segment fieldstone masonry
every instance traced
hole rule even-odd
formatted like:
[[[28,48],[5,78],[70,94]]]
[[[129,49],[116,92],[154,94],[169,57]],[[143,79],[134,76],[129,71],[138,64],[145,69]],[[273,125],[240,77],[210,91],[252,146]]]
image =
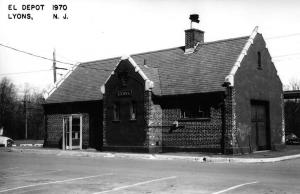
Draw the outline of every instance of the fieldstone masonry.
[[[226,90],[226,95],[224,100],[225,110],[225,118],[224,123],[225,121],[224,141],[224,150],[225,154],[231,154],[235,152],[236,150],[237,142],[236,136],[237,131],[236,126],[236,115],[235,108],[236,104],[235,99],[235,91],[233,87],[227,87]]]
[[[161,152],[162,150],[162,110],[160,106],[161,105],[155,104],[153,103],[151,91],[145,91],[145,100],[144,104],[145,110],[146,130],[146,132],[147,132],[145,145],[149,147],[149,151],[150,153]]]
[[[222,131],[222,121],[221,108],[217,108],[211,107],[210,112],[210,118],[196,119],[189,119],[185,120],[180,118],[180,109],[169,109],[163,110],[163,114],[165,119],[167,118],[171,120],[164,120],[166,123],[163,128],[163,148],[165,151],[170,150],[178,150],[191,149],[197,151],[206,151],[219,152],[221,151]],[[170,125],[173,121],[178,121],[178,127],[174,129],[171,129],[172,125]]]

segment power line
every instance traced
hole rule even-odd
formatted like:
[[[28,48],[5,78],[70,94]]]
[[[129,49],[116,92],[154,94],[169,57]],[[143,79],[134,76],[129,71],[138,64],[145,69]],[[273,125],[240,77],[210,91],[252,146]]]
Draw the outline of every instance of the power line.
[[[273,39],[286,38],[286,37],[299,36],[300,34],[300,33],[294,33],[292,34],[282,35],[270,37],[265,38],[268,40]]]
[[[273,60],[274,62],[278,63],[281,62],[279,63],[283,62],[290,61],[296,62],[300,61],[300,59],[298,58],[296,58],[292,59],[288,58],[286,59],[277,59]]]
[[[68,58],[67,58],[64,56],[56,52],[56,54],[58,57],[63,59],[64,60],[69,61],[76,64],[76,63],[80,63],[80,62],[72,60]]]
[[[273,58],[278,58],[291,56],[298,55],[300,55],[300,53],[292,53],[290,54],[282,55],[276,56],[271,57]]]
[[[49,69],[45,70],[38,70],[34,71],[20,72],[16,72],[8,73],[0,74],[0,76],[15,75],[26,74],[35,73],[48,71],[52,71],[54,69]],[[90,67],[83,66],[79,66],[77,67],[84,68],[97,70],[104,71],[108,71],[110,72],[114,70],[110,69],[112,70],[108,69],[102,69]]]
[[[43,59],[48,60],[53,62],[54,61],[53,59],[42,56],[35,54],[25,51],[9,46],[5,45],[1,43],[0,42],[0,46],[2,46],[16,51],[19,52],[30,55],[36,57]],[[78,67],[83,68],[98,70],[103,71],[111,71],[113,70],[105,69],[101,69],[97,68],[89,67],[82,65],[78,65]],[[75,66],[75,64],[70,63],[61,61],[59,60],[55,60],[56,62],[69,65]],[[16,74],[21,73],[26,73],[24,72],[16,72]],[[14,72],[13,74],[15,74]],[[1,73],[0,75],[2,75]]]
[[[32,73],[43,72],[48,71],[52,71],[52,69],[49,69],[45,70],[40,70],[34,71],[20,72],[8,73],[0,74],[0,76],[12,75],[25,74]]]
[[[42,56],[35,54],[25,51],[9,46],[5,45],[1,43],[0,42],[0,46],[2,46],[16,51],[19,52],[30,55],[36,57],[51,61],[53,61],[53,59]],[[70,63],[57,60],[56,61],[56,62],[69,65],[73,65],[75,64]]]

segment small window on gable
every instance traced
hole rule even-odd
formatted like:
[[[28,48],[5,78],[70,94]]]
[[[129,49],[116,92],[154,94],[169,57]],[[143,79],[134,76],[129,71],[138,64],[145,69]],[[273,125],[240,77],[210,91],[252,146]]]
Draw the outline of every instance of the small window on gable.
[[[261,52],[257,52],[257,62],[258,66],[257,67],[258,69],[262,69],[261,55]]]
[[[119,103],[115,103],[113,106],[113,120],[115,121],[119,121],[120,119],[120,104]]]
[[[200,105],[198,106],[188,106],[181,109],[181,118],[209,118],[210,116],[209,107],[200,106]]]
[[[136,108],[136,102],[134,101],[133,100],[130,104],[130,120],[136,120],[137,113]]]

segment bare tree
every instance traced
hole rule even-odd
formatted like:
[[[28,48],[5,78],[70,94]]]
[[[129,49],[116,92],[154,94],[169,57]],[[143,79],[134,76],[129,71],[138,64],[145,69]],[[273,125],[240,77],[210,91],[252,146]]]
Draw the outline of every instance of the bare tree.
[[[27,82],[24,86],[23,91],[23,97],[22,97],[24,105],[25,133],[26,131],[25,136],[30,139],[43,139],[44,135],[44,114],[42,105],[44,102],[43,92],[40,91],[36,88],[31,87]]]
[[[7,78],[3,78],[0,83],[0,125],[4,127],[4,135],[10,136],[12,137],[16,135],[16,123],[12,121],[14,121],[17,115],[15,114],[16,108],[17,97],[15,85]]]
[[[29,84],[25,85],[23,95],[18,96],[16,86],[7,78],[3,78],[0,82],[0,128],[3,127],[4,129],[4,135],[10,137],[14,139],[21,139],[25,138],[27,133],[27,138],[32,139],[43,139],[44,133],[44,121],[43,114],[44,116],[42,105],[44,103],[44,99],[42,93],[28,85]]]
[[[284,91],[293,90],[300,90],[300,80],[297,78],[292,78],[287,85],[284,85]]]

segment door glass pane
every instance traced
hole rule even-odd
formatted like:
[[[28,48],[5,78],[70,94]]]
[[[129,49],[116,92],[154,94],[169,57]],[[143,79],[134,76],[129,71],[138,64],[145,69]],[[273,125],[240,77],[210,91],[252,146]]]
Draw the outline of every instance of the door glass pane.
[[[80,144],[80,117],[72,117],[72,146],[79,146]]]
[[[65,142],[65,146],[70,146],[69,135],[70,134],[69,117],[65,117],[64,119],[63,117],[64,126],[65,135],[64,133]]]
[[[64,126],[65,132],[69,132],[69,118],[64,118]]]

